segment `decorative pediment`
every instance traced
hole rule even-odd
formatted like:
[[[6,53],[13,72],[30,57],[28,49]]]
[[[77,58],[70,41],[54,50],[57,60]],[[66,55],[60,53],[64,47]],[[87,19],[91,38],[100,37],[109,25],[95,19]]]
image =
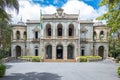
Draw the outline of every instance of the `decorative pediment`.
[[[34,31],[38,31],[39,33],[40,29],[37,27],[36,27],[32,30]]]
[[[61,16],[62,16],[63,10],[62,8],[58,8],[57,11],[58,15]]]

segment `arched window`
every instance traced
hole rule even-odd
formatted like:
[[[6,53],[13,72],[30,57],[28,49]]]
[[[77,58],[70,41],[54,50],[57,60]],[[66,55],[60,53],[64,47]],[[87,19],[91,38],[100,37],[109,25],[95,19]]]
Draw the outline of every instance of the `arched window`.
[[[38,39],[38,31],[35,31],[35,39]]]
[[[51,36],[51,28],[48,28],[48,36]]]
[[[26,30],[23,35],[24,36],[24,40],[28,39],[27,38]]]
[[[71,24],[69,26],[68,34],[69,36],[73,36],[74,34],[74,26],[75,25]]]
[[[93,33],[93,39],[96,39],[97,38],[97,34],[95,30]]]
[[[99,36],[101,40],[104,36],[104,33],[105,32],[101,31]]]
[[[51,34],[51,24],[47,23],[49,24],[46,24],[46,36],[51,36],[52,32]]]
[[[20,39],[20,31],[17,31],[16,34],[16,38],[19,39]]]
[[[62,24],[58,24],[57,29],[57,34],[58,36],[62,36]]]

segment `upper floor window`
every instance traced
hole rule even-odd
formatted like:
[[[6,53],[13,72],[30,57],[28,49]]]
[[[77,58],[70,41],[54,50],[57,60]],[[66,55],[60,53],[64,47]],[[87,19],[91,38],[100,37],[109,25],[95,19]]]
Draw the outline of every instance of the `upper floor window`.
[[[96,39],[97,38],[97,34],[95,30],[93,33],[93,39]]]
[[[101,40],[104,36],[104,33],[105,32],[101,31],[99,36]]]
[[[58,24],[57,29],[57,34],[58,36],[62,36],[62,24]]]
[[[38,31],[36,31],[35,34],[35,39],[38,39]]]
[[[69,26],[68,34],[69,36],[73,36],[74,34],[74,26],[75,25],[71,24]]]
[[[48,36],[51,36],[51,28],[48,28]]]
[[[58,36],[62,36],[62,28],[58,28]]]
[[[47,23],[49,24],[46,24],[46,36],[51,36],[51,24]]]
[[[16,34],[16,38],[19,39],[20,39],[20,31],[17,31]]]

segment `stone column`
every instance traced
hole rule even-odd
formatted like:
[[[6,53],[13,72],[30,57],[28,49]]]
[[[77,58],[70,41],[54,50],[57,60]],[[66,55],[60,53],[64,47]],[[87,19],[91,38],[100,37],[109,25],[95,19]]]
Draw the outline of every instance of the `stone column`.
[[[63,48],[63,59],[66,60],[67,60],[67,45],[64,45]]]
[[[25,32],[21,31],[20,32],[20,39],[25,39],[23,37],[23,33]]]
[[[56,46],[54,44],[52,47],[52,59],[55,60],[56,60]]]
[[[16,39],[16,33],[13,29],[13,37],[12,35],[13,39]]]

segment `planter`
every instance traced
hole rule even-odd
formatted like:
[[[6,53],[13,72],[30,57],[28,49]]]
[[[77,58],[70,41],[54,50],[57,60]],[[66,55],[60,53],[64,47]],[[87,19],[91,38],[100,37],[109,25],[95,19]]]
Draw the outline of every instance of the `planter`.
[[[5,75],[6,67],[5,65],[1,64],[0,65],[0,77],[3,77]]]

